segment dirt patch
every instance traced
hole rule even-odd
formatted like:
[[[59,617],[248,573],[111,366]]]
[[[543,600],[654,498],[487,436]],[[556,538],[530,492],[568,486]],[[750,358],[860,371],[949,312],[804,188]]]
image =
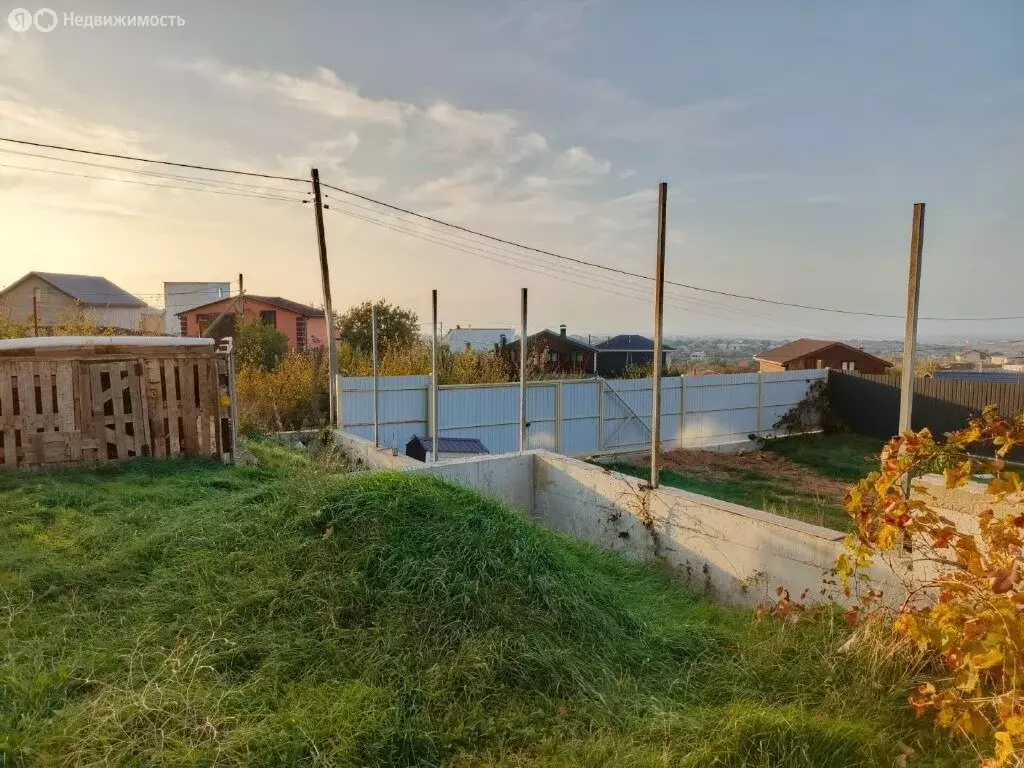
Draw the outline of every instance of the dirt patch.
[[[732,454],[695,450],[678,450],[662,453],[662,467],[685,474],[717,480],[737,480],[736,473],[751,472],[760,474],[784,484],[796,493],[842,501],[848,487],[846,483],[825,477],[788,459],[767,451],[759,451]]]

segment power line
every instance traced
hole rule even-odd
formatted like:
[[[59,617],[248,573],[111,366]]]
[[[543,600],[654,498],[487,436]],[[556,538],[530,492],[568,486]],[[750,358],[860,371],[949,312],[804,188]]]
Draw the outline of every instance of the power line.
[[[262,178],[266,178],[305,183],[310,183],[307,179],[250,171],[238,170],[146,158],[135,156],[89,150],[60,145],[48,144],[4,137],[0,137],[0,141],[4,141],[16,144],[57,150],[125,160],[151,163],[177,167]]]
[[[438,225],[506,245],[565,261],[626,276],[649,280],[654,280],[650,276],[556,253],[527,245],[452,223],[334,185],[323,183],[325,188],[410,216]],[[16,144],[132,161],[143,162],[222,173],[306,183],[305,179],[280,175],[199,165],[88,150],[66,146],[0,137],[0,140]],[[680,288],[732,298],[806,310],[839,314],[890,319],[903,319],[904,315],[840,309],[778,300],[709,288],[673,281],[665,282]],[[937,321],[985,322],[1021,320],[1024,316],[964,317],[932,317],[922,316],[920,320]],[[180,187],[194,191],[216,191]],[[45,171],[45,169],[21,168],[27,170]],[[174,188],[170,185],[148,185]],[[296,202],[287,198],[271,198],[267,199],[280,199]],[[135,180],[129,183],[145,184]],[[231,194],[225,190],[220,194]],[[79,174],[64,173],[73,176]]]
[[[87,174],[82,174],[56,170],[0,163],[0,167],[9,168],[18,170],[39,172],[87,179],[127,183],[166,189],[174,189],[195,192],[204,192],[231,196],[282,201],[297,203],[303,203],[304,200],[274,195],[261,195],[245,193],[240,191],[199,187],[187,187],[168,184],[161,184],[132,179],[123,179]]]
[[[301,190],[267,186],[242,182],[213,179],[155,171],[149,171],[101,163],[95,163],[50,155],[0,148],[0,152],[34,158],[74,164],[139,175],[185,181],[191,183],[233,188],[250,189],[267,192],[278,192],[288,194],[298,194]]]
[[[420,213],[327,183],[321,183],[324,187],[389,209],[413,217],[489,240],[546,256],[622,275],[652,281],[653,277],[598,263],[572,257],[523,244],[439,219],[425,214]],[[904,315],[839,309],[784,301],[702,287],[696,285],[667,280],[666,284],[691,290],[733,298],[807,310],[859,316],[893,319],[904,319]],[[920,320],[973,322],[1019,320],[1024,316],[976,317],[930,317],[922,316]]]

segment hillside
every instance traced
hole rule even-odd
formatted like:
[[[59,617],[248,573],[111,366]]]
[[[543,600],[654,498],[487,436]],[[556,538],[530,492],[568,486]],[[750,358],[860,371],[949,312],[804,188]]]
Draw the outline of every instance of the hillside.
[[[913,766],[966,765],[970,758],[933,739],[905,704],[911,682],[883,662],[837,656],[844,630],[754,623],[750,615],[716,608],[673,586],[664,575],[557,536],[496,502],[430,478],[385,474],[321,475],[304,465],[278,461],[269,468],[230,468],[205,462],[143,462],[49,475],[0,473],[0,764],[14,765],[366,766],[371,765],[542,766],[893,766],[905,744],[917,753]]]

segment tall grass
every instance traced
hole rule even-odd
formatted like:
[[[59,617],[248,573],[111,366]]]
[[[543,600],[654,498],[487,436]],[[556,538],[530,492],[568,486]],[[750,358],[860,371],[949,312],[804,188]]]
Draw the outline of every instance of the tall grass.
[[[328,476],[301,462],[235,469],[208,462],[142,462],[49,475],[0,474],[0,763],[16,765],[535,766],[894,766],[904,743],[920,753],[913,765],[963,765],[965,757],[913,720],[905,704],[909,681],[897,664],[875,664],[835,652],[846,633],[839,625],[793,626],[754,623],[748,614],[716,608],[673,585],[668,576],[554,534],[497,502],[431,478],[386,473]]]

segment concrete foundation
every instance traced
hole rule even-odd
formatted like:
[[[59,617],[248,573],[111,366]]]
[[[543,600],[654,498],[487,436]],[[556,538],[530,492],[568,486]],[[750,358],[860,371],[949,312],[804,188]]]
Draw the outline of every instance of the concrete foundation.
[[[366,441],[344,433],[339,443],[371,468],[398,469],[437,476],[480,491],[528,513],[554,529],[635,560],[660,559],[691,587],[720,603],[747,606],[777,600],[775,589],[783,585],[796,600],[803,593],[809,601],[838,596],[829,575],[844,547],[844,533],[673,488],[648,489],[645,482],[578,460],[541,450],[468,458],[429,466],[375,448]],[[887,565],[878,564],[872,572],[873,579],[899,600],[903,592]]]

